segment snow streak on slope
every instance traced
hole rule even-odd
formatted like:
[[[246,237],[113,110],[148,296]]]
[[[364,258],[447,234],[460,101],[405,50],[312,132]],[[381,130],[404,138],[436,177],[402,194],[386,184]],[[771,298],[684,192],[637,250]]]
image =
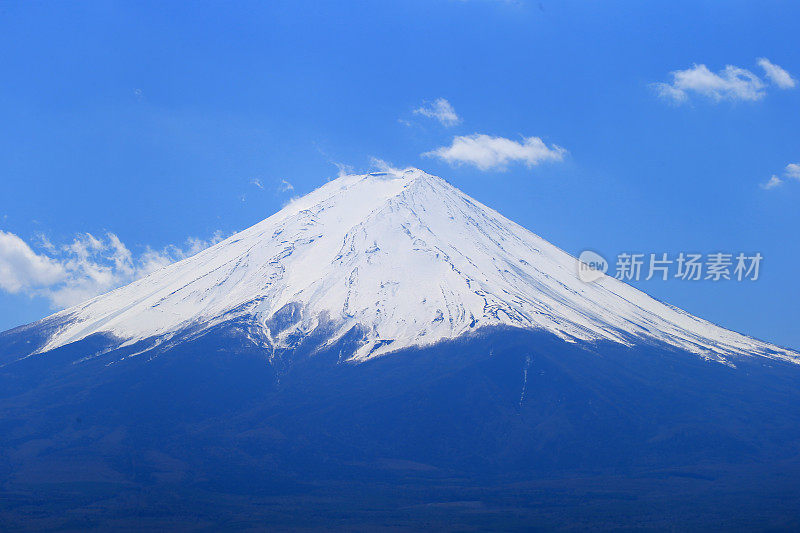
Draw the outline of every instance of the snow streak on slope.
[[[153,337],[166,338],[190,327],[206,328],[237,317],[254,318],[272,351],[288,347],[294,338],[308,334],[325,323],[330,343],[357,326],[365,340],[353,357],[362,360],[409,346],[422,346],[466,334],[486,325],[548,330],[568,341],[609,340],[626,344],[662,342],[723,362],[728,355],[758,355],[799,361],[797,354],[716,326],[656,300],[614,278],[606,277],[589,284],[577,279],[576,259],[437,178],[414,168],[403,171],[344,176],[330,182],[263,221],[190,258],[174,264],[133,283],[49,318],[61,324],[41,352],[102,332],[110,333],[126,344]],[[270,331],[271,318],[286,306],[300,314],[290,329]]]

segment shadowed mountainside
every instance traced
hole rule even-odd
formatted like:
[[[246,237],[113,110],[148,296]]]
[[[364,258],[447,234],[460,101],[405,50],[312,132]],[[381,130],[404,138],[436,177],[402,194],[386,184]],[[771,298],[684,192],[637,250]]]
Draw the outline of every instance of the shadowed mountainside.
[[[31,524],[70,528],[86,525],[138,527],[244,526],[257,517],[261,524],[285,527],[332,523],[345,527],[421,527],[425,524],[520,528],[539,523],[554,527],[580,527],[582,519],[609,528],[638,524],[644,527],[700,526],[726,520],[738,527],[787,527],[797,515],[785,502],[797,502],[800,488],[797,452],[800,441],[800,367],[759,357],[740,357],[733,368],[657,344],[630,348],[612,342],[569,344],[550,334],[496,328],[424,349],[410,349],[355,365],[340,360],[358,339],[356,335],[312,357],[302,349],[272,360],[249,340],[247,323],[227,323],[205,333],[121,359],[142,349],[141,345],[103,353],[112,342],[98,335],[41,355],[14,361],[10,354],[25,343],[25,329],[0,335],[0,428],[3,519],[10,528]],[[312,515],[292,518],[291,508]]]

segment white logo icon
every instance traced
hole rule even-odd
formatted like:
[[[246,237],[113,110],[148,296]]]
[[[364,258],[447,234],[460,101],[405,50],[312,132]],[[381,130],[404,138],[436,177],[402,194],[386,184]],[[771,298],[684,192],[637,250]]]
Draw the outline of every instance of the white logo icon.
[[[581,281],[589,283],[597,280],[604,276],[608,269],[608,263],[602,256],[597,253],[590,250],[585,250],[579,254],[577,264],[578,276]]]

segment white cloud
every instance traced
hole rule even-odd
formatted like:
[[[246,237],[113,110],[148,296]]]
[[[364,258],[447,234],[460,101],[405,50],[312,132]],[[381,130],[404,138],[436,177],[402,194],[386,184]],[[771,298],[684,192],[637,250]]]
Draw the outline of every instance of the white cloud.
[[[56,248],[45,234],[41,233],[37,233],[36,238],[37,236],[39,246],[40,246],[49,252],[54,253],[56,250]]]
[[[561,161],[567,152],[564,148],[554,145],[549,147],[538,137],[531,137],[523,138],[521,143],[506,138],[490,136],[485,134],[474,134],[467,136],[455,136],[451,145],[421,154],[427,157],[436,157],[450,164],[471,164],[482,170],[498,169],[503,170],[512,162],[522,163],[530,167],[546,161]]]
[[[62,265],[48,257],[38,254],[23,240],[15,234],[5,232],[0,230],[0,288],[11,293],[17,293],[51,285],[60,282],[66,277],[66,273]]]
[[[764,70],[767,77],[777,86],[782,89],[787,89],[795,87],[796,83],[795,81],[788,72],[779,66],[771,62],[766,58],[759,58],[758,63]]]
[[[71,243],[56,247],[43,235],[39,236],[41,252],[37,252],[17,235],[0,231],[0,289],[13,293],[19,293],[48,298],[54,309],[69,307],[147,275],[169,264],[190,256],[222,240],[222,236],[218,231],[208,241],[190,237],[183,246],[170,245],[159,250],[147,247],[137,258],[115,234],[109,233],[100,238],[88,233],[76,236]]]
[[[703,64],[695,64],[692,68],[672,72],[673,81],[669,84],[663,83],[654,83],[654,88],[661,97],[676,103],[686,102],[691,93],[703,95],[715,101],[726,100],[734,100],[754,101],[763,98],[765,94],[763,81],[749,70],[730,65],[715,74]]]
[[[264,189],[263,185],[259,179],[257,178],[253,178],[250,182],[250,184],[255,186],[258,188],[263,190]]]
[[[414,114],[418,114],[429,118],[433,118],[437,120],[443,125],[448,127],[453,126],[461,122],[461,118],[457,114],[449,101],[444,98],[437,98],[434,102],[427,105],[424,105],[414,110]]]
[[[402,170],[396,167],[389,162],[379,158],[371,157],[370,160],[371,167],[381,172],[386,172],[392,174],[399,174],[403,172]]]
[[[792,179],[800,181],[800,164],[796,163],[791,163],[785,166],[782,178],[773,174],[767,182],[760,184],[760,188],[767,190],[773,189],[785,183],[786,179]]]
[[[288,181],[286,179],[282,179],[279,185],[279,192],[289,192],[294,191],[294,186]]]
[[[791,163],[786,166],[785,171],[785,175],[788,177],[800,180],[800,164],[795,163]]]
[[[676,103],[682,103],[688,100],[688,96],[686,92],[671,85],[662,83],[652,84],[660,97],[666,100]]]
[[[348,175],[353,174],[354,170],[353,166],[347,164],[331,161],[331,163],[337,167],[337,177],[340,177]]]
[[[773,189],[783,184],[783,180],[781,180],[777,175],[772,175],[768,181],[764,183],[760,184],[760,187],[766,190]]]

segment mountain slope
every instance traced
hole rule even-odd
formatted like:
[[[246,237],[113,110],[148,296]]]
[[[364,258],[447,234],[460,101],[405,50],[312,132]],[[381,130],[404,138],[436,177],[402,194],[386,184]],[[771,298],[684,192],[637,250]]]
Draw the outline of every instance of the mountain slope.
[[[0,365],[0,522],[5,530],[78,530],[248,529],[373,531],[436,530],[625,529],[733,530],[796,529],[800,486],[800,365],[743,357],[734,369],[664,346],[628,347],[612,341],[568,343],[551,333],[503,327],[421,348],[410,348],[355,364],[340,364],[341,342],[314,353],[298,350],[290,360],[270,363],[237,325],[228,322],[114,365],[126,352],[125,348],[90,357],[103,347],[102,339],[90,337],[44,354]]]
[[[362,339],[352,358],[362,360],[411,346],[425,346],[473,332],[482,327],[502,325],[551,332],[570,342],[608,340],[628,345],[659,342],[727,363],[732,355],[758,355],[800,362],[796,353],[724,329],[655,300],[610,276],[585,284],[576,275],[576,259],[436,177],[415,169],[347,176],[332,181],[261,222],[192,257],[169,266],[131,284],[45,319],[52,332],[38,348],[41,353],[101,332],[115,337],[117,346],[126,346],[148,338],[160,343],[189,328],[199,331],[238,317],[249,317],[256,325],[252,340],[274,352],[291,348],[297,340],[324,326],[329,344],[355,329]],[[278,332],[269,324],[288,313],[291,325]]]

